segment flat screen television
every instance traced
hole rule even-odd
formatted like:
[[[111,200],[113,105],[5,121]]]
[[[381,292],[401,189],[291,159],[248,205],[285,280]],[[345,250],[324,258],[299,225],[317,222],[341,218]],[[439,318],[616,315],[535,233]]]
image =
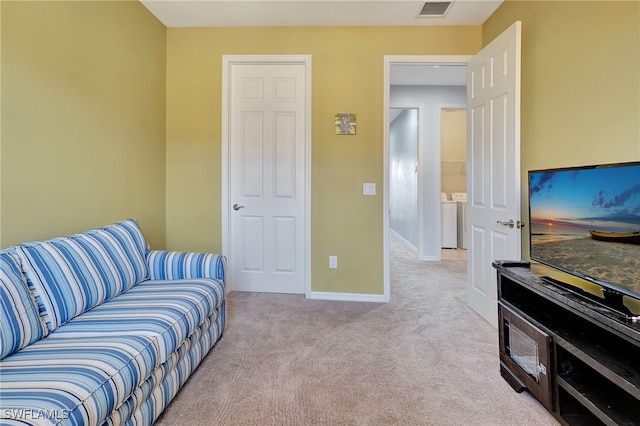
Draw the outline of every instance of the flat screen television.
[[[530,255],[531,259],[602,286],[603,298],[613,300],[615,305],[622,305],[623,295],[640,300],[640,161],[624,163],[529,171],[529,211]],[[616,306],[620,310],[625,311],[625,306]]]

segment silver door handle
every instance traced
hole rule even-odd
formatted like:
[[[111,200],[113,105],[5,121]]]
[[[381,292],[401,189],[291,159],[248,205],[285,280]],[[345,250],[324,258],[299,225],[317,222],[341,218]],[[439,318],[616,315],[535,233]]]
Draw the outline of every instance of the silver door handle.
[[[505,226],[509,226],[509,228],[513,228],[515,226],[514,225],[519,229],[523,228],[525,225],[525,223],[519,220],[515,223],[514,223],[513,219],[511,219],[507,222],[501,221],[497,221],[497,223],[502,225]]]
[[[508,222],[500,221],[498,219],[497,223],[502,225],[505,226],[509,226],[509,228],[513,228],[514,227],[514,223],[513,219],[510,219]]]
[[[232,206],[234,210],[238,211],[239,209],[244,208],[244,206],[236,204],[235,204]]]

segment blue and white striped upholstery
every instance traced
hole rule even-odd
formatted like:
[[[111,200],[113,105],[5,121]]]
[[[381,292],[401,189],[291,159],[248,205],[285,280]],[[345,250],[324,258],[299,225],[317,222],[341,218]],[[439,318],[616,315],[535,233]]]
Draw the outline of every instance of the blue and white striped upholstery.
[[[33,298],[25,281],[16,258],[7,251],[0,251],[0,359],[46,336],[47,330],[44,326]]]
[[[108,426],[123,424],[130,425],[149,425],[155,421],[183,385],[194,370],[220,337],[225,325],[225,313],[224,306],[221,306],[214,322],[213,316],[184,344],[172,355],[171,359],[164,364],[151,375],[118,410],[111,415],[103,425]]]
[[[177,281],[158,280],[142,282],[116,297],[71,320],[45,338],[0,361],[0,398],[3,408],[0,412],[1,424],[23,424],[17,413],[24,409],[57,414],[58,420],[44,417],[32,423],[40,424],[83,425],[117,424],[151,424],[169,402],[196,366],[221,335],[225,325],[224,288],[222,281],[210,279],[190,279]]]
[[[150,279],[170,280],[173,279],[186,279],[198,277],[224,280],[224,257],[216,254],[151,250],[147,252],[147,258]]]
[[[0,253],[2,278],[0,308],[1,353],[6,356],[0,360],[0,424],[71,425],[152,425],[202,359],[221,336],[226,324],[224,279],[225,257],[211,254],[150,251],[136,221],[129,219],[104,228],[42,242],[26,243],[11,249],[12,255]],[[21,304],[32,309],[22,316]]]
[[[78,315],[114,297],[145,279],[148,275],[145,257],[146,249],[146,242],[135,220],[129,219],[104,228],[70,236],[46,241],[22,244],[17,250],[22,259],[23,268],[26,274],[28,283],[35,295],[40,311],[44,316],[48,328],[51,332]]]

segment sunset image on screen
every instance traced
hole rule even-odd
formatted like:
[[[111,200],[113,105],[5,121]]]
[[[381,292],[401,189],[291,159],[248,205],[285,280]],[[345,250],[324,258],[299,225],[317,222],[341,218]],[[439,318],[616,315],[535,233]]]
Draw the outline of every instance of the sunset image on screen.
[[[630,288],[636,293],[640,293],[640,164],[633,163],[625,166],[582,168],[534,172],[529,174],[531,258],[573,273],[601,281]]]

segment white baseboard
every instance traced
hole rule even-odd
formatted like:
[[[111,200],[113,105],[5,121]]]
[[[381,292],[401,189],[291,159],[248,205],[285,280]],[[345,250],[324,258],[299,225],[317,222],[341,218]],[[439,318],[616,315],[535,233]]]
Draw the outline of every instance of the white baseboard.
[[[305,294],[307,299],[322,300],[349,301],[384,303],[388,303],[389,299],[383,294],[365,294],[351,293],[329,292],[324,292],[312,291]]]
[[[441,258],[439,258],[436,256],[424,256],[420,258],[420,260],[427,261],[441,261]]]

